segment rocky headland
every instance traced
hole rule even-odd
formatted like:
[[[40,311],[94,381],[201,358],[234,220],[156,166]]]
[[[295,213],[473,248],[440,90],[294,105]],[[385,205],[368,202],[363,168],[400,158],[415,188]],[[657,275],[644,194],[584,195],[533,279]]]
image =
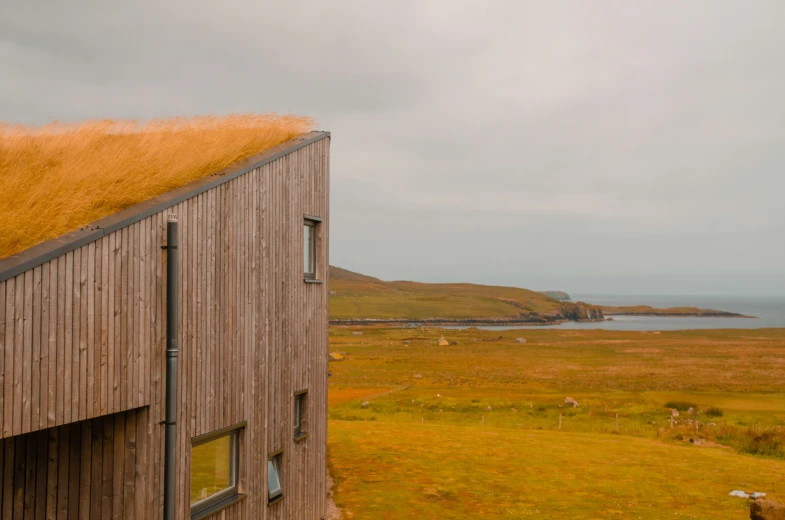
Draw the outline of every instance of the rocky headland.
[[[330,323],[336,325],[406,325],[414,323],[423,325],[472,326],[512,326],[545,325],[557,324],[569,321],[588,322],[604,321],[606,319],[600,307],[582,302],[571,302],[563,301],[558,311],[545,313],[531,312],[522,312],[516,316],[476,317],[464,318],[445,318],[433,317],[416,319],[398,318],[388,319],[366,318],[342,319],[331,319]]]
[[[714,317],[737,318],[755,318],[755,317],[732,312],[710,309],[703,309],[695,307],[681,307],[659,308],[643,305],[637,306],[598,306],[606,316],[641,316],[664,317]]]

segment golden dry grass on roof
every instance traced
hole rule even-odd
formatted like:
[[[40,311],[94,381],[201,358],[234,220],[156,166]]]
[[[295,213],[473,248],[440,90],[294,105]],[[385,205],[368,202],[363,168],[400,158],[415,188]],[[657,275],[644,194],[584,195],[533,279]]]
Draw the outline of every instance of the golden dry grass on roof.
[[[40,127],[0,124],[0,259],[41,242],[61,235],[135,204],[192,182],[311,130],[314,122],[308,117],[243,114],[220,117],[177,118],[145,122],[101,120],[72,124],[55,123]]]

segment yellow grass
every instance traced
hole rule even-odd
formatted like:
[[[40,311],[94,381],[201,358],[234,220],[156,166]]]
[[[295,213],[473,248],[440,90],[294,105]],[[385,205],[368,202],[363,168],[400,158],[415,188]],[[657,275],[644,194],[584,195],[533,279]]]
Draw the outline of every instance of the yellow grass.
[[[732,489],[764,492],[779,502],[785,494],[785,329],[669,331],[656,335],[638,331],[573,330],[448,330],[431,327],[408,329],[377,326],[335,327],[330,328],[330,348],[345,355],[343,361],[330,363],[328,461],[334,482],[334,497],[346,520],[427,519],[640,519],[687,518],[713,520],[749,518],[749,501],[727,496]],[[693,402],[700,415],[683,412],[673,421],[668,401]],[[442,335],[455,344],[441,347],[434,343]],[[564,406],[567,395],[581,403],[577,408]],[[706,414],[713,406],[722,409],[721,417]],[[700,444],[693,444],[698,419]],[[527,344],[516,344],[517,337],[526,337]]]
[[[0,259],[42,242],[58,236],[135,204],[187,184],[311,130],[314,124],[311,117],[241,114],[222,117],[177,118],[147,122],[100,120],[71,124],[55,123],[41,127],[0,124]]]

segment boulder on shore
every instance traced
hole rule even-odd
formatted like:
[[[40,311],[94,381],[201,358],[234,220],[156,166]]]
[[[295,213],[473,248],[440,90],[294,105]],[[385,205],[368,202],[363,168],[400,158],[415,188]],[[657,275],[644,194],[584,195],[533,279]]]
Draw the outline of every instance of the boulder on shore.
[[[772,500],[762,499],[758,499],[751,502],[750,509],[750,520],[785,520],[785,505]]]

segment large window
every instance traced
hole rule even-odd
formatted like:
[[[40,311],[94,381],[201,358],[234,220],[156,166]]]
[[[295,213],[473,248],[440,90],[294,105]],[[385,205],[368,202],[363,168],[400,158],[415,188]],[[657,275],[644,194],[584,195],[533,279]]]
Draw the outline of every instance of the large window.
[[[282,466],[282,451],[281,451],[270,454],[268,461],[268,504],[275,503],[283,498],[283,487],[281,470]]]
[[[294,438],[296,442],[307,437],[306,424],[306,407],[307,403],[306,399],[307,395],[307,390],[302,390],[295,393],[294,398]]]
[[[315,280],[317,277],[317,234],[319,223],[322,221],[316,217],[305,216],[304,220],[303,229],[303,258],[304,278],[307,280]]]
[[[192,439],[191,457],[190,494],[191,514],[197,515],[210,509],[217,504],[226,500],[230,500],[238,495],[237,487],[239,471],[239,432],[243,424],[228,428]]]

